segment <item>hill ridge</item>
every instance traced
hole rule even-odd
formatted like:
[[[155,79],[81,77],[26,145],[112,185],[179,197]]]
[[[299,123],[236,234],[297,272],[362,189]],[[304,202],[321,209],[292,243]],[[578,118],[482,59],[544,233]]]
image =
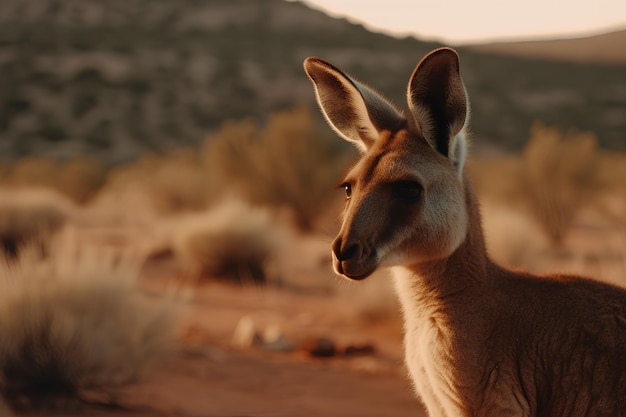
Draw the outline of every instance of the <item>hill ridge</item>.
[[[568,38],[552,39],[539,39],[515,41],[500,41],[466,45],[469,50],[502,55],[541,59],[568,62],[588,63],[590,62],[607,64],[626,65],[626,51],[623,47],[626,43],[626,29],[617,29],[598,34]]]
[[[320,56],[374,86],[397,103],[404,104],[405,81],[422,55],[442,44],[369,32],[362,26],[330,17],[301,3],[276,0],[112,0],[4,0],[0,5],[0,160],[11,160],[24,155],[40,154],[63,158],[80,153],[94,156],[110,164],[131,159],[147,151],[161,151],[200,143],[226,119],[251,117],[261,120],[273,111],[298,105],[315,106],[309,83],[302,71],[301,62],[308,55]],[[624,149],[626,125],[626,83],[623,66],[553,62],[493,55],[460,47],[463,74],[473,105],[472,129],[475,143],[516,150],[522,145],[535,118],[567,128],[595,131],[602,146]]]

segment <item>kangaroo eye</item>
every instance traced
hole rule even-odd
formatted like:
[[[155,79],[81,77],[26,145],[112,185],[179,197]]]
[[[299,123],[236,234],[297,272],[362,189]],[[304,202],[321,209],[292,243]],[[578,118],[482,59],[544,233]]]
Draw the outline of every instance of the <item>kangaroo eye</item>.
[[[345,194],[347,199],[350,199],[352,194],[352,189],[350,184],[349,183],[345,183],[340,186],[343,188],[344,188]]]
[[[392,183],[392,191],[394,197],[400,199],[410,202],[414,202],[418,200],[422,197],[423,191],[422,185],[418,182],[410,180],[403,180]]]

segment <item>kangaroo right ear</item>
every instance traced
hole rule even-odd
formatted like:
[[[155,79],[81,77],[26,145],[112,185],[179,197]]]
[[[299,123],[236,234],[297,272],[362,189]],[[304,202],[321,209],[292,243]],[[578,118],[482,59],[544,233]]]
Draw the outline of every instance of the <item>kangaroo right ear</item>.
[[[451,160],[457,167],[459,174],[462,173],[465,160],[467,143],[463,131],[468,116],[469,106],[463,82],[461,78],[458,53],[450,48],[439,48],[426,55],[417,65],[409,82],[407,93],[409,107],[416,123],[422,134],[432,147]]]
[[[358,82],[330,64],[317,58],[309,57],[304,62],[304,69],[313,84],[319,106],[323,114],[333,129],[343,138],[357,145],[360,150],[364,152],[373,145],[383,130],[397,131],[405,125],[406,120],[395,107],[378,93]]]

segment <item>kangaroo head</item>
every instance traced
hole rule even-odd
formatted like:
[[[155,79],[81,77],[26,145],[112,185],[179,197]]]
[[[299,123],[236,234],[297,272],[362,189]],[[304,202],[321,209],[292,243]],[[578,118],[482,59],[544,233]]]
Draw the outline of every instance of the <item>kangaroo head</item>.
[[[460,75],[458,55],[451,48],[441,48],[430,53],[419,62],[410,78],[407,90],[408,110],[405,114],[376,92],[328,63],[313,57],[305,59],[304,68],[313,84],[319,106],[331,127],[344,139],[356,144],[362,156],[341,183],[347,194],[342,227],[332,246],[334,268],[337,273],[356,280],[366,278],[380,266],[415,265],[448,257],[458,248],[465,238],[469,226],[462,172],[467,148],[463,130],[468,116],[468,105],[465,90]]]

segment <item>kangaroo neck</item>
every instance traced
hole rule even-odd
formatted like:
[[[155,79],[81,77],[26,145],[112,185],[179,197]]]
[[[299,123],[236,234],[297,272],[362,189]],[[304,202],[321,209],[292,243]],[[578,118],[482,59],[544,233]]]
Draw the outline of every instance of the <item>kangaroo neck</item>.
[[[412,265],[402,266],[396,266],[392,268],[396,283],[396,290],[405,312],[444,301],[449,302],[453,299],[461,298],[465,295],[475,295],[484,291],[485,287],[489,286],[489,276],[488,271],[493,264],[487,253],[482,230],[479,209],[469,181],[466,181],[466,200],[469,222],[465,239],[457,249],[448,257]]]

